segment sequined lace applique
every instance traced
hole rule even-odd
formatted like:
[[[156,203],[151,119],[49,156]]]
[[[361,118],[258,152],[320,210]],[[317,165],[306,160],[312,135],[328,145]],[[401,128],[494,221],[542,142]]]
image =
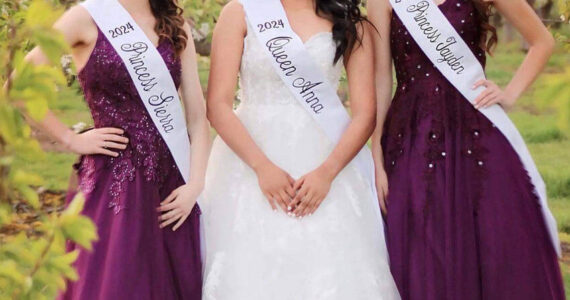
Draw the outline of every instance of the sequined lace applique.
[[[147,182],[157,184],[164,182],[164,178],[173,172],[178,172],[167,146],[152,122],[122,61],[104,35],[100,32],[94,49],[86,65],[80,72],[78,77],[93,118],[96,128],[111,127],[123,129],[129,141],[127,148],[123,150],[117,158],[108,157],[104,167],[112,173],[113,182],[109,192],[113,198],[109,206],[116,214],[129,205],[122,200],[127,198],[121,195],[125,193],[127,184],[135,180],[136,174],[141,174]],[[162,39],[157,48],[162,56],[172,75],[176,86],[180,87],[181,63],[170,43]],[[84,166],[90,166],[88,157]],[[91,187],[91,183],[87,179],[85,184]],[[88,177],[86,169],[84,176]]]

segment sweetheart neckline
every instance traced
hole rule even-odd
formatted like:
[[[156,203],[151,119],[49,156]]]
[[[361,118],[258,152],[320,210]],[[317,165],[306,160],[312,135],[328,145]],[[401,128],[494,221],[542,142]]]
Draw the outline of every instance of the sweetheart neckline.
[[[332,37],[332,32],[326,31],[323,31],[316,33],[311,36],[306,40],[304,41],[302,40],[303,45],[305,45],[312,41],[313,40],[321,36],[327,35],[331,35]]]

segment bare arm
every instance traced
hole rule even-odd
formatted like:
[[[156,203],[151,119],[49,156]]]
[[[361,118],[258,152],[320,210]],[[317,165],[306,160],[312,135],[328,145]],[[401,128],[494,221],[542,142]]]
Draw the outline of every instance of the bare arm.
[[[77,134],[56,118],[52,111],[48,111],[44,119],[37,122],[36,127],[49,135],[55,140],[65,145],[67,149],[78,154],[103,154],[117,157],[118,153],[109,149],[116,149],[121,150],[126,148],[127,138],[120,136],[124,130],[112,128],[104,128],[93,130],[83,134]],[[84,65],[97,38],[97,30],[86,10],[79,6],[75,6],[66,12],[53,26],[62,33],[66,41],[71,45],[72,55],[76,63]],[[39,47],[35,47],[26,57],[26,60],[36,65],[49,64],[49,60]]]
[[[388,186],[387,176],[384,167],[384,160],[381,139],[386,115],[391,102],[393,81],[392,76],[392,64],[390,42],[390,34],[391,6],[387,0],[369,0],[367,9],[370,21],[376,26],[378,33],[373,34],[375,64],[375,68],[377,104],[377,121],[375,130],[372,136],[372,153],[375,164],[376,176],[376,186],[378,191],[379,203],[384,213],[386,213]]]
[[[211,60],[209,84],[207,99],[208,107],[208,118],[217,132],[233,151],[248,165],[254,170],[270,161],[255,143],[232,109],[244,42],[243,41],[247,28],[244,20],[245,16],[238,2],[232,1],[222,10],[218,23],[215,28],[212,41]]]
[[[248,165],[258,174],[261,188],[271,205],[275,208],[274,199],[278,199],[277,203],[286,211],[289,200],[294,194],[292,187],[293,179],[272,163],[257,145],[233,111],[233,102],[244,42],[244,37],[247,31],[243,7],[235,0],[225,6],[221,14],[213,34],[211,57],[211,65],[207,100],[208,108],[208,118],[220,136],[231,149]]]
[[[206,116],[206,111],[204,98],[199,78],[196,52],[191,33],[190,26],[186,23],[184,27],[189,39],[186,48],[181,54],[182,73],[180,90],[181,98],[184,104],[185,116],[187,121],[188,131],[191,142],[191,166],[189,178],[189,182],[173,191],[161,204],[158,210],[165,213],[161,215],[161,229],[176,222],[172,229],[177,230],[185,221],[192,211],[204,187],[204,182],[210,147],[209,125]]]
[[[204,97],[199,78],[196,50],[191,35],[190,26],[186,23],[185,28],[189,37],[188,44],[181,57],[182,63],[182,81],[180,90],[184,104],[186,117],[188,121],[188,128],[192,146],[191,169],[190,178],[191,182],[195,182],[198,186],[203,187],[203,186],[210,146],[210,141],[209,124],[206,115],[206,109]]]
[[[338,143],[322,165],[315,170],[299,179],[296,183],[296,188],[300,188],[293,202],[296,207],[294,214],[300,216],[310,215],[317,209],[329,192],[331,183],[334,179],[358,153],[366,143],[375,128],[376,109],[374,79],[373,54],[372,35],[370,25],[365,25],[361,28],[362,38],[362,45],[357,44],[349,58],[344,62],[347,73],[352,115],[352,120]]]
[[[377,106],[377,121],[375,130],[372,136],[372,149],[375,149],[373,155],[375,162],[381,166],[383,165],[382,149],[380,144],[385,118],[391,102],[393,81],[392,76],[392,64],[390,42],[390,29],[391,9],[387,0],[370,0],[367,4],[367,8],[369,20],[373,23],[378,31],[372,34],[372,38],[374,45],[374,57],[375,79]]]
[[[475,87],[483,85],[488,88],[475,100],[477,107],[487,107],[497,103],[508,109],[512,107],[518,99],[535,80],[542,71],[548,60],[552,54],[555,44],[555,40],[527,2],[523,0],[495,0],[494,4],[497,10],[521,33],[524,38],[530,45],[529,50],[524,60],[507,86],[502,90],[495,84],[492,81],[486,80],[478,82]]]
[[[362,35],[362,45],[357,45],[349,59],[345,63],[348,81],[352,119],[341,139],[327,159],[321,166],[327,169],[333,177],[336,177],[346,166],[360,151],[370,137],[375,127],[376,113],[376,96],[373,64],[369,63],[373,60],[373,50],[371,28],[365,24]]]

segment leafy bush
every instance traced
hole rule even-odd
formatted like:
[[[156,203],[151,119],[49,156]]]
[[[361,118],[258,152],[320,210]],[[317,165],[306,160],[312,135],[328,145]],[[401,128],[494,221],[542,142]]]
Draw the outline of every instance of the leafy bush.
[[[42,185],[43,179],[39,176],[13,167],[13,161],[19,157],[27,155],[41,156],[43,153],[38,143],[31,136],[31,130],[24,118],[40,120],[45,116],[49,104],[70,93],[60,93],[66,88],[66,79],[59,67],[59,61],[67,47],[62,37],[51,28],[52,24],[61,13],[52,3],[41,0],[8,0],[0,2],[0,56],[2,63],[0,70],[4,88],[0,96],[0,299],[51,299],[61,290],[65,289],[65,279],[77,280],[77,272],[71,267],[79,252],[65,253],[65,241],[70,240],[89,250],[96,237],[95,225],[87,218],[80,215],[84,201],[81,196],[75,199],[62,214],[52,213],[41,202],[36,187]],[[24,61],[25,53],[35,45],[39,45],[50,60],[52,64],[41,66],[35,66]],[[30,226],[23,226],[24,221],[33,220]],[[26,220],[22,215],[25,211]]]

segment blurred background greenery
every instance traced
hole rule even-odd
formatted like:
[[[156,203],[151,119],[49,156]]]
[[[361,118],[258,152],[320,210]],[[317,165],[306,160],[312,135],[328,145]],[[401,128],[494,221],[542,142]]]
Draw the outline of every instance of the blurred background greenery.
[[[51,299],[58,289],[64,289],[63,279],[77,276],[68,266],[75,258],[63,252],[63,238],[79,240],[88,247],[95,236],[92,224],[78,216],[81,199],[62,216],[62,200],[68,185],[72,165],[77,158],[73,155],[62,151],[61,147],[40,133],[28,127],[18,112],[22,109],[31,110],[34,118],[42,118],[42,107],[49,107],[70,127],[82,128],[91,125],[92,121],[71,70],[64,78],[59,69],[72,70],[67,59],[56,59],[67,49],[49,28],[52,21],[67,7],[74,4],[76,0],[0,0],[0,56],[4,65],[0,66],[0,75],[4,83],[14,69],[27,70],[24,76],[17,76],[9,83],[11,87],[0,96],[0,299]],[[561,262],[568,294],[570,296],[570,44],[570,5],[568,0],[529,0],[558,41],[556,50],[545,71],[534,86],[520,99],[517,107],[509,114],[523,135],[547,184],[551,207],[558,221],[565,255]],[[488,61],[487,74],[500,85],[505,86],[525,56],[527,46],[514,29],[499,16],[493,16],[493,22],[499,29],[499,45]],[[195,43],[199,54],[199,69],[204,91],[206,90],[209,65],[209,49],[212,29],[225,0],[184,0],[185,14],[193,25]],[[53,63],[50,68],[38,69],[22,63],[23,54],[36,44],[52,51]],[[79,232],[70,232],[68,223],[84,228]],[[342,84],[340,94],[346,95],[346,84]],[[29,18],[39,18],[41,22],[30,22]],[[20,107],[22,97],[26,106]]]

